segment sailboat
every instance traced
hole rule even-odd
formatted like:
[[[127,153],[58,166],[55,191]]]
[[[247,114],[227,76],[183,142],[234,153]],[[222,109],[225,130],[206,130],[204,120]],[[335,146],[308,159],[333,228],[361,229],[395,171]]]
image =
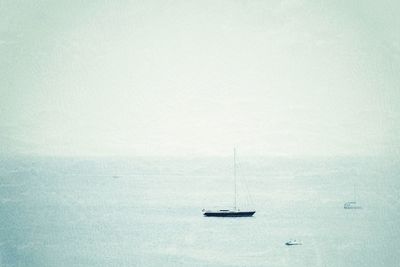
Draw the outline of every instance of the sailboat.
[[[354,184],[353,193],[353,201],[346,202],[344,205],[344,209],[362,209],[362,207],[361,206],[357,204],[356,199],[356,187]]]
[[[240,210],[237,206],[237,190],[236,179],[237,181],[236,174],[236,148],[234,148],[234,162],[233,166],[234,172],[233,170],[234,182],[234,205],[233,209],[208,210],[203,209],[203,215],[209,217],[250,217],[254,215],[256,211],[254,210]]]

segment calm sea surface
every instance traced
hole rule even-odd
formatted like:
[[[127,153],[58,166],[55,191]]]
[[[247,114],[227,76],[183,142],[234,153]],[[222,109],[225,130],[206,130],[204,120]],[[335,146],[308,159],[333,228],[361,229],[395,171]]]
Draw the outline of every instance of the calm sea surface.
[[[2,158],[0,162],[0,266],[234,266],[400,266],[400,164],[392,159],[369,158],[285,159],[261,158],[244,158],[239,163],[238,201],[241,208],[252,207],[258,211],[253,218],[208,218],[202,216],[201,209],[232,206],[233,198],[232,160],[228,158],[176,159],[106,159]],[[343,210],[343,203],[354,199],[353,185],[356,185],[356,200],[364,207],[360,210]],[[288,247],[283,244],[290,239],[300,239],[304,245]]]

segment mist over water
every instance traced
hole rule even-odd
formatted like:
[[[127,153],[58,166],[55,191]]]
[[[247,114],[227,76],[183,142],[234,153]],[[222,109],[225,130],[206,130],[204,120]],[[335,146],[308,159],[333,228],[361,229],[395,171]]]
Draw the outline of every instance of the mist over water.
[[[332,156],[372,155],[395,156],[399,154],[400,118],[400,75],[399,4],[395,1],[332,2],[272,1],[148,1],[144,2],[130,1],[118,2],[96,1],[85,3],[70,1],[37,1],[21,4],[14,1],[3,1],[0,11],[0,106],[0,142],[2,154],[68,156],[227,156],[235,144],[239,145],[241,155]]]
[[[376,158],[320,158],[298,159],[244,158],[240,159],[239,177],[245,176],[257,213],[252,218],[208,218],[202,216],[201,209],[217,206],[230,208],[233,204],[233,190],[232,163],[230,158],[174,159],[147,158],[115,159],[78,159],[21,158],[13,160],[2,159],[0,167],[0,189],[1,195],[0,262],[2,266],[294,266],[398,266],[400,245],[394,241],[400,239],[399,220],[400,168],[394,159]],[[353,200],[353,184],[357,184],[357,201],[364,208],[360,210],[343,210],[344,202]],[[290,239],[302,240],[303,246],[288,247],[283,244]],[[243,206],[243,198],[239,198],[239,207]],[[243,187],[239,187],[239,197],[243,192]]]

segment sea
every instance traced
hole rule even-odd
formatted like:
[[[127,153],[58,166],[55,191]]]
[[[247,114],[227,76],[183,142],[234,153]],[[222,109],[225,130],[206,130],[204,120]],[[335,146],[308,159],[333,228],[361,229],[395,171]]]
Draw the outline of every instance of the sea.
[[[297,266],[371,266],[400,267],[400,160],[383,157],[310,157],[306,158],[278,157],[245,157],[238,160],[237,179],[237,204],[239,209],[253,208],[257,211],[254,217],[238,218],[211,218],[202,216],[202,209],[233,208],[235,195],[232,158],[226,157],[158,158],[154,157],[106,158],[41,157],[15,156],[0,158],[0,266],[27,266],[31,267],[58,266],[195,266],[215,267],[226,266],[269,266],[274,267]],[[344,203],[355,199],[362,209],[347,210],[343,208]],[[302,245],[286,247],[285,242],[292,239],[300,240]]]

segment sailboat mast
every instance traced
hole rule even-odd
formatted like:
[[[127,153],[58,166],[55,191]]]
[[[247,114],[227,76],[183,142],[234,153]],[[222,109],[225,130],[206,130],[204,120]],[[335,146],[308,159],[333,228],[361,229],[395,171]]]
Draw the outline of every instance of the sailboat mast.
[[[236,147],[234,147],[234,167],[233,165],[234,173],[234,195],[235,193],[234,200],[234,209],[236,212],[237,206],[237,193],[236,176]]]

